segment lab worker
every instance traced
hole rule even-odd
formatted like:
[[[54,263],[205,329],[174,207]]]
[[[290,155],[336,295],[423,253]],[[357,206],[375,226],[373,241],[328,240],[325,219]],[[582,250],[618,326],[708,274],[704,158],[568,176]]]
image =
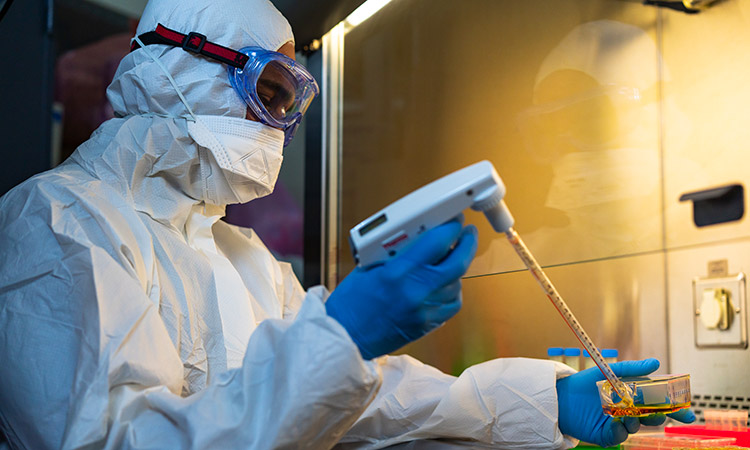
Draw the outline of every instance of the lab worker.
[[[592,370],[574,374],[562,364],[528,359],[493,360],[468,369],[454,378],[407,356],[386,356],[450,319],[460,308],[460,280],[476,250],[476,230],[455,219],[426,233],[399,257],[369,270],[355,269],[331,294],[320,286],[304,292],[288,265],[277,261],[253,232],[220,221],[226,204],[247,202],[272,192],[285,147],[318,88],[310,74],[293,60],[293,35],[287,22],[267,0],[151,0],[146,7],[130,52],[121,62],[107,93],[117,118],[107,121],[61,166],[27,180],[0,199],[0,427],[12,448],[253,448],[381,448],[406,441],[435,438],[469,440],[480,446],[510,449],[560,449],[575,446],[579,439],[606,444],[619,442],[638,428],[639,420],[614,421],[601,414],[595,383],[601,376]],[[641,375],[657,370],[657,360],[620,363],[615,369],[619,375]]]

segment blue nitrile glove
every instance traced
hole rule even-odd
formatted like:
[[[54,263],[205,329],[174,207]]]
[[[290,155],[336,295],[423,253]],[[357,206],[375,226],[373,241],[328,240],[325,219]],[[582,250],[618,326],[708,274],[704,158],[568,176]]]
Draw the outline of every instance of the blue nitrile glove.
[[[383,264],[364,270],[358,267],[349,274],[331,294],[326,303],[327,314],[334,318],[345,328],[365,359],[370,359],[392,352],[417,339],[439,326],[458,312],[461,306],[461,286],[460,279],[468,269],[477,249],[477,230],[473,225],[462,227],[462,216],[427,231],[399,254]]]
[[[665,415],[657,414],[640,418],[628,417],[615,419],[603,413],[596,383],[605,378],[596,366],[557,381],[559,424],[560,429],[563,434],[603,447],[616,445],[626,440],[629,434],[637,432],[642,424],[650,426],[661,425],[666,419]],[[657,370],[660,364],[658,360],[652,358],[639,361],[625,361],[609,365],[618,377],[645,376]],[[681,422],[688,423],[695,421],[695,414],[689,409],[684,409],[668,415]]]

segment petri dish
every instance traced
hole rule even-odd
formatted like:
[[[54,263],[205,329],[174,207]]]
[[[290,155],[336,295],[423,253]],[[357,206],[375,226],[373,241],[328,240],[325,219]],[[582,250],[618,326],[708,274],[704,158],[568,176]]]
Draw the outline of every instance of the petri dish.
[[[735,438],[699,437],[689,436],[680,436],[666,435],[663,433],[638,433],[630,436],[625,442],[621,444],[621,450],[661,450],[666,449],[670,450],[700,448],[705,450],[712,449],[731,449],[740,448],[733,446],[736,440]]]

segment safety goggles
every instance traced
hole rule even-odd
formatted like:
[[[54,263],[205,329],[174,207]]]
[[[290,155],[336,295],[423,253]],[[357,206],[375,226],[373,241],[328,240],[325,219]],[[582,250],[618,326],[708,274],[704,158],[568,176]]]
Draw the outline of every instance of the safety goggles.
[[[242,69],[230,65],[227,69],[230,83],[258,119],[267,125],[282,129],[287,133],[286,138],[287,144],[296,130],[305,112],[319,92],[318,85],[310,73],[301,65],[292,59],[280,53],[266,50],[258,47],[245,47],[238,51],[250,57]]]
[[[206,36],[192,31],[186,35],[167,28],[159,24],[155,31],[144,33],[138,37],[144,45],[155,44],[163,44],[181,47],[186,51],[203,55],[228,65],[229,82],[260,122],[285,131],[285,146],[290,142],[310,104],[320,91],[317,83],[311,74],[300,64],[283,54],[258,47],[245,47],[238,51],[207,41]],[[137,42],[132,41],[131,52],[140,46]]]

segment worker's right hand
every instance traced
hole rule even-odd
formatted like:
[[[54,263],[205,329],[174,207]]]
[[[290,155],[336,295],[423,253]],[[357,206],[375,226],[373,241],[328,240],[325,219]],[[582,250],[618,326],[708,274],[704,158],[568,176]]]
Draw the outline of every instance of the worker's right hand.
[[[477,230],[473,225],[462,227],[462,216],[421,234],[417,240],[398,255],[384,263],[367,269],[357,268],[348,275],[331,294],[326,303],[327,314],[334,318],[345,328],[366,360],[392,352],[417,339],[439,326],[458,312],[461,306],[461,286],[460,279],[466,272],[476,252],[477,246]]]

